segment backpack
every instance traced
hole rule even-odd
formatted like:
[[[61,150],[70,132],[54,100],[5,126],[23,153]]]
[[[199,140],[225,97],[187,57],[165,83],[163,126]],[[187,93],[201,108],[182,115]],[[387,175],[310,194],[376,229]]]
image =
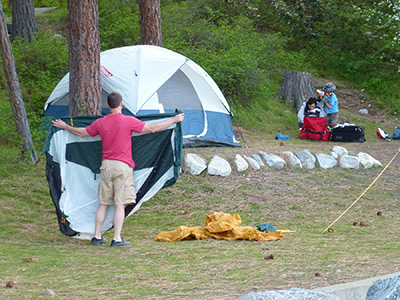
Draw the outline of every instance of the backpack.
[[[323,118],[307,117],[308,116],[304,117],[304,122],[301,129],[300,130],[300,138],[303,139],[317,140],[328,141],[330,140],[331,133],[330,129],[326,126],[326,118]]]

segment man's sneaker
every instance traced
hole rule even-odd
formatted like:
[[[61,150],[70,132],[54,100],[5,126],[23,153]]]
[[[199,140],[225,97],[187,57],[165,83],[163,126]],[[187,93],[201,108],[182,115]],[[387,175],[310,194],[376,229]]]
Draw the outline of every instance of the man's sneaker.
[[[107,240],[106,239],[102,237],[99,239],[98,239],[95,237],[93,237],[91,241],[91,244],[94,245],[99,245],[106,244],[107,242]]]
[[[124,241],[121,237],[121,241],[117,241],[113,240],[112,241],[110,245],[112,247],[130,246],[132,245],[132,243],[127,241]]]

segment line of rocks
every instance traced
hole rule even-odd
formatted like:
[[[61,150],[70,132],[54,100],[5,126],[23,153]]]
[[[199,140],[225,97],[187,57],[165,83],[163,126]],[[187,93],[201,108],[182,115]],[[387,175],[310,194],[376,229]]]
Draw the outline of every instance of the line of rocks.
[[[262,151],[255,153],[250,156],[237,154],[234,159],[234,166],[239,173],[247,171],[249,167],[253,170],[257,171],[266,166],[279,170],[286,168],[299,169],[305,168],[308,169],[313,169],[318,166],[323,169],[327,169],[337,167],[355,169],[363,168],[382,167],[382,164],[372,156],[364,152],[355,153],[340,146],[334,146],[330,154],[318,153],[314,155],[308,150],[303,150],[296,153],[295,154],[289,151],[284,151],[279,155]],[[184,161],[184,170],[192,175],[200,175],[204,170],[208,169],[208,174],[225,177],[231,175],[232,171],[232,167],[228,161],[216,155],[211,160],[207,166],[207,160],[194,153],[186,153]]]

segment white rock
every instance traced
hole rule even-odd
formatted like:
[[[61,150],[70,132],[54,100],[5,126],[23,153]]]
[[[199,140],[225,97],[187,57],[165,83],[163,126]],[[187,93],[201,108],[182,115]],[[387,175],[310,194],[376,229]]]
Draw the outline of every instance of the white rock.
[[[247,170],[249,165],[248,164],[246,160],[239,154],[236,154],[234,162],[236,165],[237,170],[239,173]]]
[[[224,159],[218,156],[214,156],[211,160],[208,166],[208,174],[210,175],[214,175],[221,176],[225,177],[230,175],[232,171],[230,164]]]
[[[374,166],[374,163],[375,159],[370,155],[366,153],[362,152],[361,152],[357,155],[359,158],[360,164],[365,168],[370,168]]]
[[[202,172],[207,168],[207,163],[206,159],[202,158],[199,156],[195,154],[191,153],[187,153],[185,157],[185,170],[191,174],[192,175],[198,175]]]
[[[295,169],[298,169],[303,167],[301,162],[299,158],[295,156],[292,152],[288,151],[285,151],[281,153],[284,159],[285,159],[289,166],[290,166]]]
[[[265,165],[262,160],[260,156],[257,154],[253,154],[251,155],[253,159],[255,159],[260,166],[260,167],[264,167]]]
[[[315,167],[316,158],[314,156],[309,150],[303,150],[298,152],[297,151],[296,155],[299,159],[304,167],[308,169],[314,169]]]
[[[342,168],[346,168],[359,169],[360,161],[359,163],[359,158],[356,156],[342,155],[340,158],[340,164]]]
[[[346,148],[339,146],[334,146],[333,148],[333,152],[340,156],[342,155],[346,155],[348,154],[348,150]]]
[[[244,156],[244,157],[253,169],[256,170],[256,171],[260,169],[260,166],[256,160],[251,157],[249,157],[245,155]]]
[[[277,155],[263,152],[264,151],[259,151],[259,152],[263,157],[267,164],[271,167],[280,170],[278,169],[282,169],[285,167],[286,163],[284,159]]]
[[[328,154],[317,154],[315,155],[319,165],[322,169],[326,169],[335,167],[338,165],[337,160],[330,155]]]

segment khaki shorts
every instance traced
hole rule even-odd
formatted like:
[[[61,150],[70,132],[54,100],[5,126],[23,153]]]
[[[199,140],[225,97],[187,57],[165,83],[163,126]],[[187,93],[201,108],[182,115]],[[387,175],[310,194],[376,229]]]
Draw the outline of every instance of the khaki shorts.
[[[132,204],[136,202],[136,193],[134,183],[133,173],[133,169],[127,164],[120,161],[108,160],[103,160],[101,167],[100,181],[98,193],[100,202],[103,205]]]

